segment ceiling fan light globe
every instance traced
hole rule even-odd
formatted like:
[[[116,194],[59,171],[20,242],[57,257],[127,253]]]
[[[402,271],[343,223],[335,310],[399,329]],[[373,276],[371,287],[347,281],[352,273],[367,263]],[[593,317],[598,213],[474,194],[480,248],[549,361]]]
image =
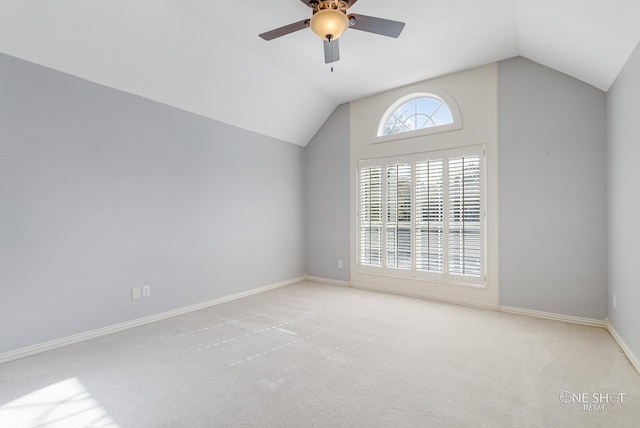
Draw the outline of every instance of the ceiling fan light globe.
[[[310,26],[315,33],[324,40],[330,41],[338,39],[349,26],[349,20],[345,13],[335,9],[324,9],[315,13],[311,19]]]

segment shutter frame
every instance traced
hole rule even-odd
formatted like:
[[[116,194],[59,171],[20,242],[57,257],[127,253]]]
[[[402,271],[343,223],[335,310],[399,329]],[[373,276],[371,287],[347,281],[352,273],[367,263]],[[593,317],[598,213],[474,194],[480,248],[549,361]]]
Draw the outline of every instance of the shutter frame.
[[[409,155],[359,161],[357,165],[358,182],[357,219],[357,265],[360,272],[469,286],[486,286],[486,157],[485,146],[471,146]],[[372,266],[372,259],[362,260],[373,241],[362,236],[363,221],[368,219],[361,210],[372,208],[362,205],[369,203],[366,193],[375,190],[376,203],[381,209],[381,218],[379,242],[379,257]],[[375,188],[363,186],[363,173],[374,171],[381,174],[381,186]],[[400,239],[401,231],[405,239]],[[410,183],[408,190],[405,183]],[[439,181],[435,186],[433,180]]]

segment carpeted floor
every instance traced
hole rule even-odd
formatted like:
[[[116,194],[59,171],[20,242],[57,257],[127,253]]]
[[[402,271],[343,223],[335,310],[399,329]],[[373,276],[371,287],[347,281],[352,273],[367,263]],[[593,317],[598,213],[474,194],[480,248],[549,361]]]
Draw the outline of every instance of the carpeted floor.
[[[253,427],[640,427],[640,377],[606,330],[366,291],[306,282],[286,287],[13,362],[0,365],[0,427]]]

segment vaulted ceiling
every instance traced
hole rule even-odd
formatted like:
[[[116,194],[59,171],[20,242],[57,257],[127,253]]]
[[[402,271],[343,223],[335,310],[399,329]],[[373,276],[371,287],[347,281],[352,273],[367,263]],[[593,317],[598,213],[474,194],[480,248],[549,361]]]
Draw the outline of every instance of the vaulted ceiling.
[[[640,0],[627,0],[359,0],[349,12],[403,21],[407,25],[398,40],[349,29],[340,39],[341,60],[334,64],[334,73],[324,64],[322,42],[309,28],[266,43],[257,34],[309,17],[312,11],[300,0],[0,0],[0,52],[57,70],[304,147],[338,104],[413,82],[521,55],[607,91],[640,39]]]

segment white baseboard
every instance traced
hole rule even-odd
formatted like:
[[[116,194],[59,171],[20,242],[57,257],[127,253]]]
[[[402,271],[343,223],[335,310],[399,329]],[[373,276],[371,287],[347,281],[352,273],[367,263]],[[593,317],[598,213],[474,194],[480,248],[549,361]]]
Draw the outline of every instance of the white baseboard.
[[[640,375],[640,361],[635,355],[623,339],[611,324],[610,324],[608,319],[604,322],[606,322],[606,327],[609,332],[614,339],[618,344],[625,354],[632,365]]]
[[[333,285],[343,286],[347,286],[347,287],[351,285],[350,282],[346,281],[337,280],[326,278],[313,276],[305,275],[304,279],[308,281],[316,282],[321,283]]]
[[[226,296],[196,304],[125,322],[58,339],[0,354],[0,364],[34,355],[65,346],[158,321],[220,304],[300,282],[305,280],[339,286],[346,286],[373,291],[431,300],[477,308],[493,310],[522,315],[607,329],[622,349],[636,370],[640,373],[640,362],[611,324],[607,321],[544,312],[505,306],[499,306],[431,295],[420,293],[404,292],[388,288],[371,286],[364,284],[354,284],[344,281],[305,275],[304,277],[300,277]]]
[[[477,308],[504,312],[551,320],[607,329],[608,327],[604,320],[593,319],[539,311],[507,306],[499,306],[453,298],[444,297],[422,293],[402,291],[391,288],[374,286],[367,284],[359,284],[312,276],[305,275],[305,280],[316,282],[350,287],[372,291],[425,299],[442,302]]]
[[[559,314],[512,307],[506,306],[500,306],[500,311],[510,313],[558,321],[601,328],[606,328],[606,324],[604,320],[592,319]]]
[[[3,353],[0,353],[0,364],[30,356],[79,342],[121,331],[151,323],[202,309],[256,294],[303,281],[305,277],[300,277],[281,282],[260,287],[226,296],[187,306],[141,318],[69,336]]]
[[[428,294],[426,293],[419,293],[394,289],[390,288],[368,285],[370,284],[364,284],[352,283],[351,286],[355,288],[404,296],[418,298],[435,301],[483,309],[496,310],[498,306],[490,304],[470,301],[462,299],[451,298]]]

